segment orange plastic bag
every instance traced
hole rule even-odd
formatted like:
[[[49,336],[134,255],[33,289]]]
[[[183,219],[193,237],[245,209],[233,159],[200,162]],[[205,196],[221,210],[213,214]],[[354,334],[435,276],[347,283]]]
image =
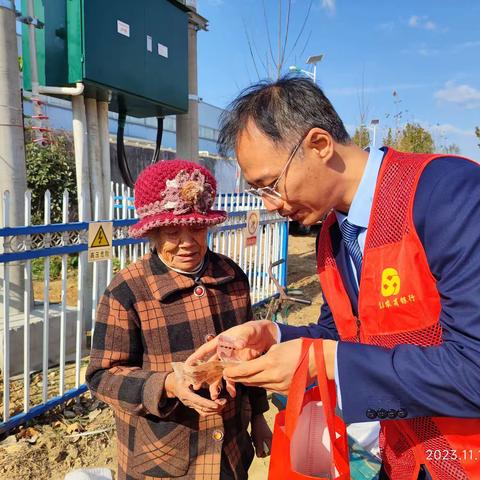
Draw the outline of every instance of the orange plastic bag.
[[[343,419],[335,415],[336,395],[334,381],[327,381],[323,352],[323,340],[303,339],[301,355],[295,372],[293,376],[286,409],[276,414],[269,473],[269,480],[298,480],[303,479],[350,480],[348,447],[346,429]],[[313,343],[317,372],[318,385],[305,393],[309,363],[309,350]]]

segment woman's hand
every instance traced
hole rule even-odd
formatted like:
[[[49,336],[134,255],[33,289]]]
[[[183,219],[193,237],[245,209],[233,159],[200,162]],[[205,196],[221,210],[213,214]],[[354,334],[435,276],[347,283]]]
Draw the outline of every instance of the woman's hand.
[[[253,417],[251,423],[251,434],[256,453],[256,456],[262,458],[267,456],[270,454],[272,441],[272,433],[262,413]]]
[[[226,399],[217,399],[214,401],[203,398],[192,391],[191,386],[185,382],[177,378],[173,372],[170,372],[165,379],[165,390],[167,398],[177,398],[186,406],[193,409],[198,412],[200,416],[204,417],[215,414],[220,414],[226,403]]]

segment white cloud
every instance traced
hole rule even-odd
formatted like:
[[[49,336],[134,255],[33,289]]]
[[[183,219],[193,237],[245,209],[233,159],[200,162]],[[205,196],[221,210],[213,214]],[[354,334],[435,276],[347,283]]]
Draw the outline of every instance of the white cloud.
[[[417,49],[417,53],[420,55],[425,56],[432,56],[437,55],[440,53],[438,49],[430,48],[424,45]]]
[[[462,129],[454,125],[446,123],[444,124],[435,124],[433,125],[424,123],[427,127],[433,134],[444,135],[459,135],[469,137],[475,137],[474,129]]]
[[[418,25],[419,17],[417,16],[411,16],[408,22],[409,26],[414,27],[416,27]]]
[[[480,108],[480,90],[466,84],[458,85],[453,82],[447,82],[443,88],[434,93],[434,97],[438,100],[445,103],[452,103],[466,109],[473,109]]]
[[[330,12],[330,13],[334,13],[335,11],[336,4],[336,0],[322,0],[322,7]]]
[[[438,27],[436,23],[428,18],[428,16],[422,16],[412,15],[408,21],[408,25],[413,28],[417,28],[429,30],[436,30]]]
[[[459,52],[467,49],[480,47],[480,41],[468,41],[463,43],[455,45],[452,48],[452,53],[457,53]]]
[[[391,22],[380,23],[377,27],[378,30],[388,31],[392,31],[394,29],[395,25],[393,21],[389,21]]]

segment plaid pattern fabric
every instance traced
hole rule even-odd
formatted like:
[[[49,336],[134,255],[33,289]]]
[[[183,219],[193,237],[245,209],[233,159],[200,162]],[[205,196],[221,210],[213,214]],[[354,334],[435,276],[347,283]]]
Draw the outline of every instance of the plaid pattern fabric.
[[[195,479],[219,479],[221,456],[225,456],[237,480],[247,478],[247,470],[253,458],[253,447],[247,429],[251,416],[269,410],[265,390],[237,385],[237,395],[235,399],[230,398],[222,414],[203,418],[177,400],[162,398],[166,374],[172,370],[171,362],[183,361],[212,334],[216,335],[228,328],[252,319],[248,280],[240,268],[229,258],[207,251],[206,268],[197,280],[170,270],[164,266],[155,253],[150,253],[118,273],[106,290],[99,303],[89,367],[86,376],[89,387],[94,395],[110,405],[115,412],[118,442],[118,478],[131,480],[168,478]],[[199,282],[205,287],[205,295],[199,297],[194,294],[194,288]],[[200,394],[208,396],[207,389]]]

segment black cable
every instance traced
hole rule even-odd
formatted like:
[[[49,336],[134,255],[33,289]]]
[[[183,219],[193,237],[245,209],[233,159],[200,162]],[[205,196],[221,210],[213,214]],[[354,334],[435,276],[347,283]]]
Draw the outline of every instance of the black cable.
[[[123,111],[119,113],[118,119],[117,140],[117,161],[124,183],[131,188],[134,188],[134,184],[135,182],[131,173],[125,151],[124,138],[124,133],[127,114]],[[153,164],[159,161],[161,156],[161,145],[163,134],[163,129],[164,117],[157,117],[157,128],[156,147],[151,162]]]
[[[123,111],[119,113],[118,119],[117,140],[117,162],[123,179],[125,183],[128,187],[133,188],[134,186],[134,181],[130,170],[128,164],[125,152],[124,139],[124,134],[127,112]]]
[[[161,155],[161,146],[163,134],[164,118],[165,117],[157,117],[157,129],[156,146],[152,159],[151,164],[157,163],[160,159]]]

